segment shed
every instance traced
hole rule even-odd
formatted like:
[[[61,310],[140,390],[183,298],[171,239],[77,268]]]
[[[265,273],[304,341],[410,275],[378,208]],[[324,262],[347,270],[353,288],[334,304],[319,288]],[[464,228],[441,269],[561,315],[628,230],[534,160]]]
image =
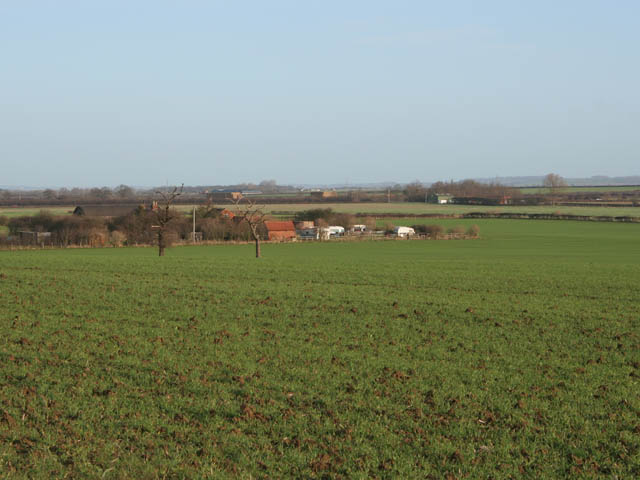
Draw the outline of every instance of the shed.
[[[313,221],[297,221],[299,222],[295,222],[295,228],[298,230],[312,229],[315,225]]]
[[[442,194],[436,193],[428,196],[428,200],[430,203],[445,204],[453,203],[453,196],[449,194]]]
[[[268,233],[268,240],[287,240],[296,238],[296,233],[293,221],[265,221],[264,223]]]
[[[306,240],[316,240],[320,239],[320,229],[316,227],[312,227],[308,228],[298,229],[298,233],[301,239]]]
[[[124,216],[139,208],[139,205],[127,204],[122,204],[118,205],[92,205],[78,206],[73,210],[73,214],[78,216],[101,217],[113,217]]]

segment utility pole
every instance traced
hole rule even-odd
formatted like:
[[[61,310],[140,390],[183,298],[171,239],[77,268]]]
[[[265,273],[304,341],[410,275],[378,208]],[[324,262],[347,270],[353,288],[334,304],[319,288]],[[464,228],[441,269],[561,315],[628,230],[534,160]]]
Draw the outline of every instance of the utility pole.
[[[390,202],[391,197],[390,194],[390,188],[388,188],[387,191],[387,200],[389,204]]]
[[[192,214],[193,220],[192,239],[192,241],[195,245],[196,241],[196,207],[194,204],[193,209],[193,216]]]

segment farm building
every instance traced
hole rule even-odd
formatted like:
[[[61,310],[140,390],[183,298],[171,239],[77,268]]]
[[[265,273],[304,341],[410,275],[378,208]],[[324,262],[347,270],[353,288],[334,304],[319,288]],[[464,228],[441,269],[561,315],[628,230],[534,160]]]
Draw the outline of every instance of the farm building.
[[[432,194],[427,197],[427,201],[430,203],[442,204],[446,204],[453,203],[453,196],[448,194]]]
[[[300,230],[311,229],[315,227],[315,225],[313,221],[297,221],[296,223],[295,221],[295,226],[296,230]]]
[[[102,217],[117,217],[126,215],[139,208],[139,205],[127,204],[129,205],[96,205],[76,206],[72,213],[77,216]]]
[[[292,221],[265,221],[264,223],[268,233],[268,240],[287,240],[296,238],[296,233],[294,225]]]
[[[231,210],[224,208],[222,209],[217,209],[219,213],[220,217],[231,219],[235,219],[234,218],[236,215]]]
[[[303,228],[298,230],[298,234],[302,240],[316,240],[320,239],[320,229],[316,227],[306,227],[308,228]]]

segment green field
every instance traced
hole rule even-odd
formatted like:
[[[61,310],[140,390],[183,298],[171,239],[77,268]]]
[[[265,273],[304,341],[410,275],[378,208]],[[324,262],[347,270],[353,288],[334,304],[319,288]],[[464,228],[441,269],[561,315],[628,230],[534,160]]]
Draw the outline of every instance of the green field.
[[[368,213],[373,215],[390,213],[407,214],[461,214],[473,212],[530,213],[553,213],[594,216],[640,216],[640,207],[598,207],[556,206],[502,206],[442,205],[419,203],[402,202],[400,203],[377,203],[307,204],[278,204],[266,205],[266,209],[271,212],[294,212],[316,208],[331,208],[335,211],[347,213]]]
[[[0,340],[0,478],[638,478],[640,469],[640,225],[580,222],[507,220],[439,220],[443,225],[479,224],[479,240],[336,242],[263,245],[263,259],[252,258],[252,245],[172,248],[163,259],[151,248],[0,251],[0,312],[4,333]]]
[[[572,186],[560,188],[556,191],[563,193],[592,192],[617,192],[640,191],[640,186]],[[546,187],[523,187],[517,189],[526,194],[545,194],[550,192],[550,189]]]
[[[44,206],[40,207],[0,207],[0,216],[12,217],[25,216],[31,216],[36,214],[43,210],[50,212],[54,215],[64,215],[71,214],[74,208],[73,206]]]
[[[592,207],[572,206],[504,206],[462,205],[441,205],[412,202],[398,202],[396,203],[321,203],[299,204],[268,204],[264,205],[265,210],[279,216],[293,214],[300,211],[319,208],[330,208],[335,211],[343,213],[384,214],[392,213],[417,215],[424,214],[461,214],[473,212],[530,213],[554,213],[593,216],[631,216],[640,217],[640,207],[606,207],[596,206]],[[61,215],[70,214],[74,207],[69,206],[54,207],[0,207],[0,216],[14,217],[24,215],[34,215],[42,210],[50,211],[55,215]],[[194,205],[177,205],[177,209],[189,214],[192,210]],[[233,209],[232,205],[227,207]]]

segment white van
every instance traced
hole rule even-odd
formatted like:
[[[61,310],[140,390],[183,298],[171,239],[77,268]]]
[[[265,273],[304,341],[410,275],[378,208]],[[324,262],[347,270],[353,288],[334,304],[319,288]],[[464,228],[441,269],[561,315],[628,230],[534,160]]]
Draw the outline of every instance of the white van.
[[[345,231],[344,227],[340,226],[329,226],[328,229],[329,236],[332,237],[343,236],[345,232]]]
[[[415,235],[415,231],[413,228],[404,226],[394,227],[394,234],[397,236],[402,238],[411,236]]]

